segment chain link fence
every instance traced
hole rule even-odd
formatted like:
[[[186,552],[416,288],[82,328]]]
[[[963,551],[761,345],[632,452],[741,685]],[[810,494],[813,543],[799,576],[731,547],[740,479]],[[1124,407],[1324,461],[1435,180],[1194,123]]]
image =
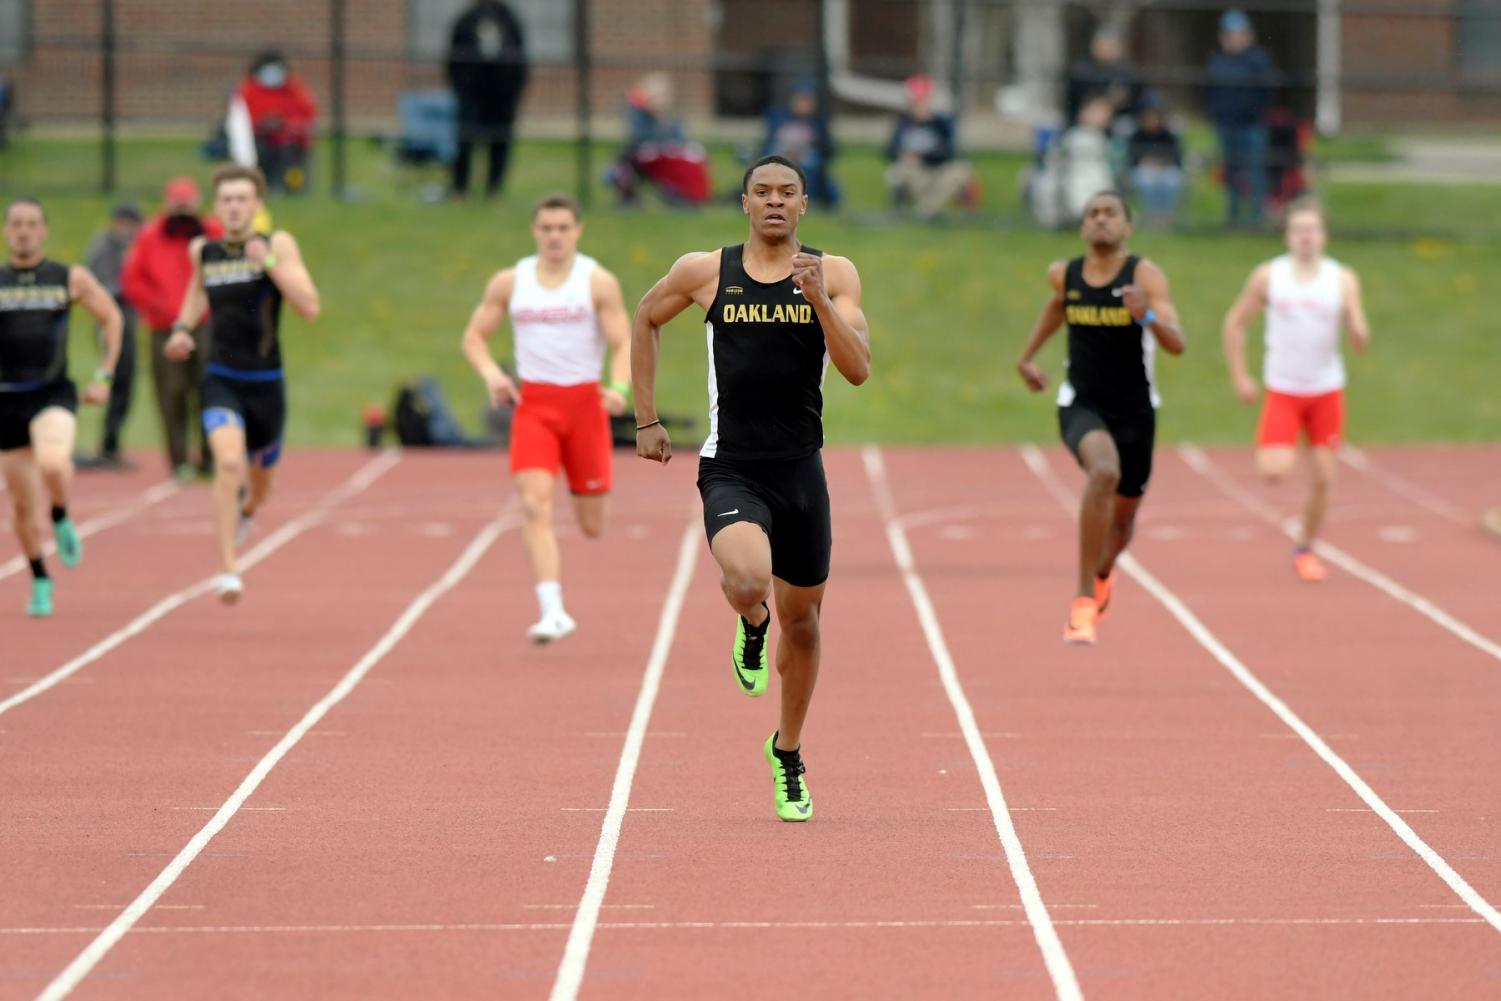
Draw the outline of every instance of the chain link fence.
[[[621,196],[607,176],[644,109],[681,125],[680,136],[705,144],[718,188],[733,188],[738,164],[778,140],[766,117],[804,90],[829,128],[828,171],[842,183],[844,211],[879,215],[902,207],[892,166],[913,151],[894,144],[895,123],[924,86],[935,114],[953,120],[955,155],[976,167],[952,193],[953,212],[977,220],[1057,224],[1070,216],[1069,187],[1100,176],[1139,192],[1143,117],[1162,124],[1180,150],[1157,153],[1184,173],[1172,220],[1210,224],[1220,216],[1230,140],[1216,116],[1215,59],[1238,15],[1218,0],[1069,3],[1021,0],[508,0],[519,37],[490,26],[456,46],[454,29],[473,5],[467,0],[270,0],[237,6],[181,0],[0,0],[0,186],[10,193],[155,195],[165,178],[235,153],[236,95],[278,89],[255,74],[275,57],[307,91],[310,110],[301,124],[282,108],[248,108],[250,134],[261,140],[279,127],[301,146],[290,188],[351,198],[436,197],[454,185],[451,164],[464,142],[516,141],[507,182],[571,188],[587,201]],[[1256,126],[1265,145],[1252,186],[1230,161],[1230,183],[1276,198],[1325,183],[1433,185],[1456,199],[1488,197],[1501,160],[1490,139],[1501,116],[1501,5],[1492,0],[1258,0],[1239,8],[1255,46],[1266,54],[1265,73],[1236,86],[1259,89]],[[513,119],[496,93],[500,63],[525,69]],[[1102,146],[1091,133],[1100,98],[1109,105]],[[1413,224],[1397,210],[1367,222],[1399,230]],[[492,94],[453,96],[466,75]]]

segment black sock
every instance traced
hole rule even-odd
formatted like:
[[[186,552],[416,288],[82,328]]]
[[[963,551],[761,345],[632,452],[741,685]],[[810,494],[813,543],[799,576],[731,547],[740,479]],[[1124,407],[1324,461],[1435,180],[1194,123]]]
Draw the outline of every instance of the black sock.
[[[800,757],[800,747],[791,751],[784,750],[778,747],[776,742],[779,738],[779,730],[773,738],[772,749],[774,754],[781,760],[786,761]]]
[[[55,524],[60,522],[68,517],[68,514],[66,506],[53,505],[51,508],[51,521]]]
[[[747,630],[759,635],[765,632],[769,626],[770,620],[770,615],[769,608],[764,601],[761,606],[767,611],[767,618],[759,625],[751,625],[748,619],[742,618],[745,623]]]
[[[40,557],[34,559],[29,560],[31,570],[34,578],[40,580],[50,578],[43,559]]]

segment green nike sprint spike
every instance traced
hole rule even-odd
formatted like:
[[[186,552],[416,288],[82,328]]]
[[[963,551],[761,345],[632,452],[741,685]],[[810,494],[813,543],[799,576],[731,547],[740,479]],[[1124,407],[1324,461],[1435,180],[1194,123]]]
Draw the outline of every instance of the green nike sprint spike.
[[[768,609],[768,617],[760,627],[751,627],[743,617],[737,617],[737,627],[732,656],[732,664],[737,682],[744,693],[750,697],[760,697],[766,690],[769,676],[767,646],[770,618]]]
[[[805,822],[811,819],[813,808],[811,793],[803,776],[805,769],[800,756],[800,751],[782,752],[775,749],[775,742],[778,736],[775,732],[765,743],[763,750],[765,758],[771,767],[775,793],[775,808],[779,819],[788,822]]]
[[[71,518],[64,518],[53,525],[59,559],[64,566],[69,568],[76,567],[81,562],[83,555],[83,544],[82,539]]]
[[[39,578],[32,581],[31,592],[26,611],[28,616],[39,618],[50,617],[54,612],[53,597],[53,581],[49,578]]]

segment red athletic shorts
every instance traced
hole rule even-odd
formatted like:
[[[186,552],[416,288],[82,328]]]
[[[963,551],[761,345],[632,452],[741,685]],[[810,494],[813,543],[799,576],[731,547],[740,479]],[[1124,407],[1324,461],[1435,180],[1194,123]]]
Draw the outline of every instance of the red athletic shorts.
[[[510,444],[511,472],[542,469],[556,475],[560,466],[566,471],[570,490],[578,496],[609,493],[612,483],[611,447],[612,439],[608,416],[603,406],[598,383],[563,386],[539,383],[523,383],[520,389],[522,402],[517,406],[512,422]]]
[[[1311,396],[1294,395],[1268,390],[1257,433],[1257,446],[1293,446],[1297,444],[1300,431],[1305,431],[1312,446],[1335,449],[1342,443],[1344,425],[1344,402],[1342,389]]]

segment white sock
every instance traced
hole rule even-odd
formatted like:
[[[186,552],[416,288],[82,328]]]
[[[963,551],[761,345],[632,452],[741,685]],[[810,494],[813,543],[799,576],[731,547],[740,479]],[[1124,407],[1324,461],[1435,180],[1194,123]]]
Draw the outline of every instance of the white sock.
[[[561,585],[560,581],[543,581],[535,585],[535,591],[542,618],[546,618],[556,613],[564,613]]]

